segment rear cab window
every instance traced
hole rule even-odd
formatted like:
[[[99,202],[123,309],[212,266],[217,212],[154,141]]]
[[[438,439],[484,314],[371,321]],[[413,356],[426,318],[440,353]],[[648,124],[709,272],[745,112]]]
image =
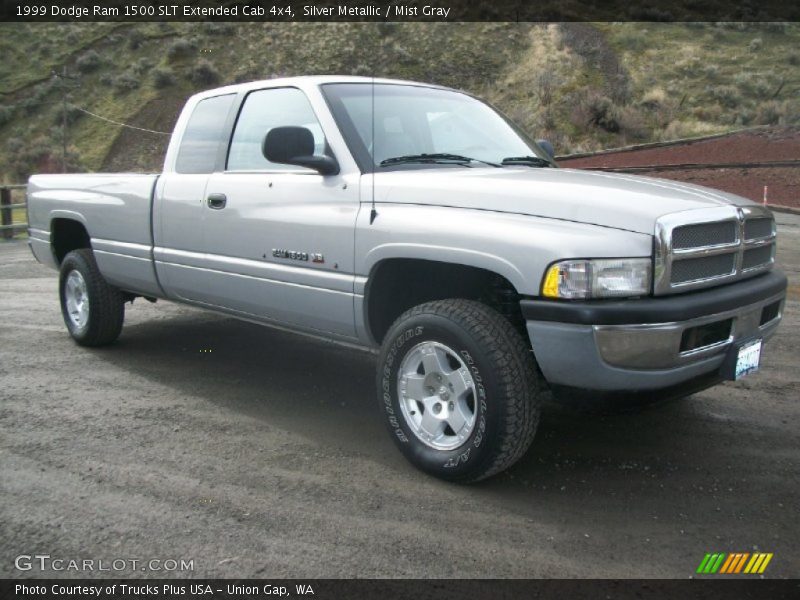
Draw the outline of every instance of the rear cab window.
[[[227,140],[223,140],[228,114],[236,96],[234,93],[202,99],[194,109],[184,131],[178,152],[175,168],[176,172],[184,174],[207,174],[214,173],[222,144],[227,145]]]

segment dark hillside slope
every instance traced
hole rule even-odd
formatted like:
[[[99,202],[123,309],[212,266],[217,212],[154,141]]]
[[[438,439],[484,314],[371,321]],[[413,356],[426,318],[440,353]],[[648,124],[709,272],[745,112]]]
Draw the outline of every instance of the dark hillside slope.
[[[196,91],[227,83],[289,75],[332,73],[386,76],[433,82],[468,90],[490,100],[536,137],[551,138],[560,153],[587,151],[633,143],[722,132],[758,124],[792,125],[800,122],[800,24],[706,24],[602,23],[598,24],[432,23],[289,23],[122,23],[114,24],[0,24],[0,51],[6,59],[0,63],[0,179],[19,182],[33,172],[60,170],[65,161],[69,170],[159,170],[167,136],[121,127],[85,112],[145,129],[169,132],[185,98]]]

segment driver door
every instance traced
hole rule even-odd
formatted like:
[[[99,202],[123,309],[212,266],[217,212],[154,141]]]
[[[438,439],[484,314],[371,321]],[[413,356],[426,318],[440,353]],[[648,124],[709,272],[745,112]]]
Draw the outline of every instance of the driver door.
[[[204,207],[203,238],[212,284],[206,294],[207,301],[238,313],[281,324],[346,337],[355,337],[353,305],[355,221],[359,206],[358,185],[346,185],[341,174],[326,176],[307,168],[268,162],[262,153],[262,142],[271,128],[282,126],[300,126],[308,128],[314,134],[316,155],[325,153],[327,146],[322,128],[304,92],[291,86],[252,91],[245,98],[233,132],[225,171],[211,175],[206,190],[207,202]]]

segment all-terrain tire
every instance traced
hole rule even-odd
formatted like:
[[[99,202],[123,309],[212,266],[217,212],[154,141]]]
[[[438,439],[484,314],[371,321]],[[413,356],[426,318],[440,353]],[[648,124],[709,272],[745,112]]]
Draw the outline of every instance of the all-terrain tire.
[[[448,481],[472,482],[484,479],[505,470],[524,455],[534,438],[546,389],[544,381],[535,364],[532,353],[522,336],[507,319],[491,308],[479,302],[461,299],[449,299],[430,302],[413,307],[397,319],[384,338],[377,366],[378,398],[385,421],[396,444],[408,460],[423,471]],[[410,358],[435,346],[442,349],[449,363],[444,370],[453,368],[465,374],[473,389],[465,395],[472,396],[471,421],[474,425],[461,444],[456,437],[457,447],[433,447],[434,439],[418,424],[414,425],[412,414],[425,413],[424,404],[409,400],[405,390],[399,390],[409,377],[407,367],[416,363]],[[428,378],[428,367],[421,366],[410,377]],[[447,398],[447,388],[441,388]]]
[[[114,342],[120,334],[124,319],[124,297],[120,290],[108,284],[98,269],[93,253],[90,249],[78,249],[68,253],[63,260],[60,268],[59,287],[62,316],[70,334],[77,343],[84,346],[102,346]],[[71,316],[68,298],[73,299]],[[84,307],[83,302],[86,302],[85,311],[76,309],[76,306]],[[82,302],[75,302],[76,298]]]

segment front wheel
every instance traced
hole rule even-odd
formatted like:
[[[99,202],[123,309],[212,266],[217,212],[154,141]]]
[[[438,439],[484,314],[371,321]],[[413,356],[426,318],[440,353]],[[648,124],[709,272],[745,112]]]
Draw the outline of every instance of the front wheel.
[[[533,440],[538,422],[544,386],[529,348],[518,331],[501,315],[486,305],[471,300],[451,299],[426,303],[410,309],[395,322],[385,337],[378,362],[378,396],[386,422],[394,440],[407,459],[422,470],[446,480],[468,482],[481,480],[508,468],[524,454]]]
[[[108,284],[100,272],[90,249],[80,249],[67,253],[61,265],[59,283],[61,308],[64,321],[71,336],[78,344],[86,346],[98,346],[108,344],[116,340],[121,331],[124,318],[124,298],[120,290]]]

